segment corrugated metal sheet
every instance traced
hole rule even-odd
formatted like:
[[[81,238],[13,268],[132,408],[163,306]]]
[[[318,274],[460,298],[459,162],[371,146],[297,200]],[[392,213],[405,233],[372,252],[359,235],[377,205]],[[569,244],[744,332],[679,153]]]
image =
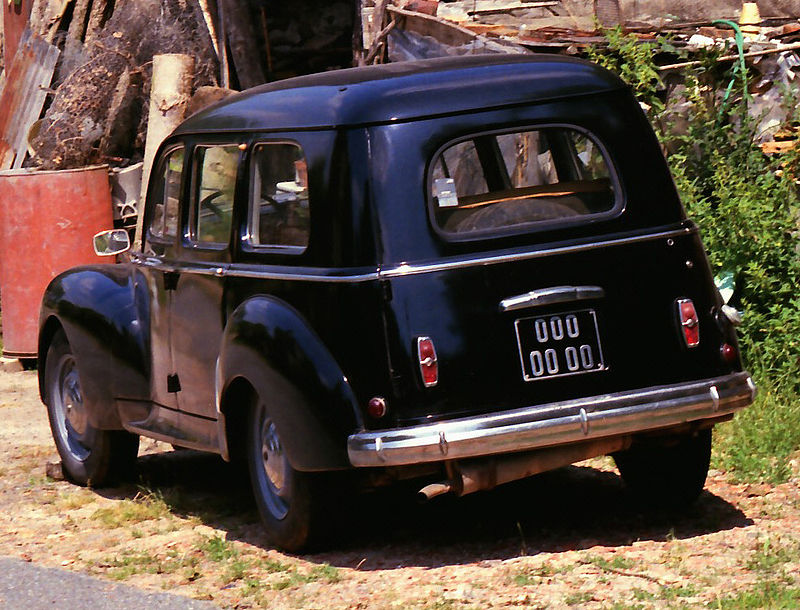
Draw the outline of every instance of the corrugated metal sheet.
[[[59,54],[59,49],[47,43],[26,29],[23,33],[15,56],[8,66],[5,75],[5,85],[0,96],[0,170],[21,167],[25,157],[28,130],[41,113]]]

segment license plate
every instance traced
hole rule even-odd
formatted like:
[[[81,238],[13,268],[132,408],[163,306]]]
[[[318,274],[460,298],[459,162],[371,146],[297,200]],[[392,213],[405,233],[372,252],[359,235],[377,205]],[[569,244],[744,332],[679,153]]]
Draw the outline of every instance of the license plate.
[[[595,372],[605,369],[595,310],[588,309],[537,317],[523,318],[515,321],[515,325],[524,379],[530,381]]]

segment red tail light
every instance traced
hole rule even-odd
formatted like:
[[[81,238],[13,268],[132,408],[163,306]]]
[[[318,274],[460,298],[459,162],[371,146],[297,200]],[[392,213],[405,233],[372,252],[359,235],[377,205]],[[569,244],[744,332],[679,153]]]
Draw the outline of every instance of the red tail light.
[[[695,347],[700,343],[699,324],[699,320],[693,303],[691,299],[677,299],[678,314],[684,340],[688,348]]]
[[[434,345],[432,340],[428,337],[417,337],[417,353],[422,380],[425,387],[434,387],[438,382],[438,362]]]

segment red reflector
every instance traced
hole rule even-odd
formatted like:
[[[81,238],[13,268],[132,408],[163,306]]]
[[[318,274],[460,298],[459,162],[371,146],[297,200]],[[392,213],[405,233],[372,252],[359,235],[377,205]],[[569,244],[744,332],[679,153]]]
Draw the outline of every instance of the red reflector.
[[[438,382],[438,363],[435,348],[432,340],[428,337],[417,337],[417,352],[422,380],[425,387],[430,387],[435,386]]]
[[[381,397],[373,397],[369,401],[367,410],[370,416],[376,419],[380,419],[386,414],[387,410],[387,405],[385,399]]]
[[[738,355],[738,351],[735,346],[726,343],[721,346],[720,351],[722,358],[725,362],[729,364],[733,364],[736,362]]]
[[[694,347],[698,345],[700,341],[699,328],[699,320],[693,303],[691,299],[680,299],[677,301],[678,309],[679,319],[683,334],[684,341],[688,347]]]

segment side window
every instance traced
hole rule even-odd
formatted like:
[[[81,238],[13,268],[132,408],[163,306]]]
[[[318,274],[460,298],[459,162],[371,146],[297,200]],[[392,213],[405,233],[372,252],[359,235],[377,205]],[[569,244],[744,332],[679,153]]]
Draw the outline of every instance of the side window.
[[[236,180],[240,157],[239,145],[224,145],[222,146],[199,146],[195,148],[193,160],[193,178],[192,201],[190,217],[190,239],[195,242],[206,244],[227,244],[230,237]]]
[[[482,134],[455,143],[442,150],[432,163],[430,193],[434,221],[443,233],[461,235],[533,230],[538,226],[555,222],[580,223],[584,219],[614,213],[622,204],[613,186],[612,171],[598,143],[583,131],[567,127],[545,127],[513,133]]]
[[[180,147],[168,152],[165,156],[158,170],[157,180],[153,193],[154,205],[150,223],[147,232],[145,252],[152,255],[162,256],[166,253],[166,249],[173,245],[178,231],[179,203],[183,169],[184,155],[184,149]]]
[[[252,181],[247,238],[249,246],[280,248],[299,253],[307,247],[309,241],[310,223],[308,199],[308,187],[307,164],[302,150],[296,143],[259,143],[253,150]]]

